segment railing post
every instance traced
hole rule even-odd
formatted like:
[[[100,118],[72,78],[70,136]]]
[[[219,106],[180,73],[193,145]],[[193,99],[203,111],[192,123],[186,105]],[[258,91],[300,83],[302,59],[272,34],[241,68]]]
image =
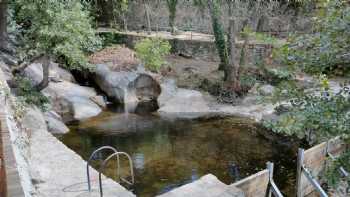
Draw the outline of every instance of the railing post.
[[[274,164],[271,162],[267,162],[267,168],[269,173],[269,177],[268,192],[267,190],[268,194],[268,195],[266,196],[271,197],[271,192],[272,194],[271,189],[271,184],[270,184],[273,179],[273,174]]]
[[[296,182],[297,180],[296,187],[297,193],[297,197],[302,197],[303,193],[302,188],[302,171],[304,159],[304,149],[300,148],[298,149],[297,166],[297,178]]]

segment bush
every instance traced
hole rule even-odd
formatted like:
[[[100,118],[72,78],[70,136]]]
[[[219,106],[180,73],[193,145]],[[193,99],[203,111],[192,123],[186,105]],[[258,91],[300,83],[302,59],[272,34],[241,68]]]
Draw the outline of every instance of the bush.
[[[31,84],[30,80],[27,79],[23,77],[17,77],[16,76],[15,81],[18,86],[16,90],[16,95],[20,98],[18,99],[29,105],[34,105],[38,107],[43,110],[46,110],[48,106],[49,102],[49,99],[44,95],[33,88],[32,84]]]
[[[158,72],[162,65],[166,63],[164,59],[166,55],[170,54],[170,51],[171,47],[168,41],[165,41],[159,38],[146,38],[136,43],[135,48],[138,58],[140,58],[143,62],[144,63],[146,68],[152,71],[157,72]]]
[[[278,133],[285,133],[289,135],[296,135],[301,138],[313,136],[314,140],[309,138],[308,142],[317,142],[325,140],[335,136],[342,136],[346,137],[350,136],[350,93],[349,88],[345,87],[340,91],[334,93],[329,89],[327,79],[321,78],[320,83],[323,90],[319,93],[310,93],[302,92],[292,85],[288,88],[286,84],[284,84],[284,89],[277,92],[281,93],[280,97],[285,96],[286,99],[288,96],[291,98],[290,102],[292,106],[289,111],[282,114],[277,120],[264,122],[264,125],[269,128]]]

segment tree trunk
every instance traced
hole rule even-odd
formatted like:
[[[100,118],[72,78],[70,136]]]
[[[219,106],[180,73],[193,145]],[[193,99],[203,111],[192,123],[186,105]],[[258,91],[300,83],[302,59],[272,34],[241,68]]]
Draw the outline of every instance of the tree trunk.
[[[151,23],[150,19],[149,6],[147,2],[145,2],[145,0],[144,1],[144,5],[146,18],[147,22],[146,20],[147,24],[147,33],[150,34],[151,34]]]
[[[235,58],[237,51],[236,52],[235,33],[235,22],[232,18],[229,21],[229,32],[228,36],[229,48],[229,63],[226,70],[225,71],[227,76],[226,83],[229,87],[229,88],[233,90],[237,93],[240,93],[241,89],[240,78],[240,64],[237,63]]]
[[[122,15],[123,19],[124,31],[128,31],[128,27],[127,20],[125,12],[124,11]]]
[[[169,13],[169,25],[171,29],[172,30],[170,30],[172,34],[175,34],[175,21],[176,17],[177,3],[178,0],[167,0],[167,4]]]
[[[169,25],[171,29],[171,32],[174,36],[175,32],[175,17],[176,17],[175,13],[172,13],[172,11],[169,15]]]
[[[40,91],[44,89],[48,86],[49,82],[49,67],[51,62],[51,58],[49,56],[45,55],[43,58],[42,68],[43,70],[43,78],[41,82],[35,87],[37,91]]]
[[[228,64],[228,54],[227,47],[224,30],[223,31],[223,26],[220,20],[220,11],[217,6],[218,6],[216,0],[207,0],[209,10],[211,17],[212,22],[212,26],[214,34],[216,47],[219,54],[220,60],[219,70],[225,70]],[[225,74],[224,78],[226,81],[227,76]]]
[[[7,47],[7,0],[0,0],[0,49],[6,49]]]

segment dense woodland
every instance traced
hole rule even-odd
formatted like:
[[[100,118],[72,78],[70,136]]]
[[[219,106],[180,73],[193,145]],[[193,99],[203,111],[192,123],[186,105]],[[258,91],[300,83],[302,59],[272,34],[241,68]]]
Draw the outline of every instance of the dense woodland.
[[[256,84],[271,84],[274,88],[273,94],[259,96],[259,102],[268,102],[276,104],[276,117],[262,121],[263,126],[283,136],[292,136],[307,141],[310,146],[338,136],[348,141],[350,133],[350,91],[349,87],[350,65],[350,3],[345,0],[285,1],[215,0],[192,0],[193,8],[209,14],[215,47],[219,58],[220,80],[205,85],[201,90],[208,92],[220,102],[230,105],[235,105],[249,94]],[[80,76],[88,76],[95,72],[95,65],[88,60],[90,55],[114,44],[111,40],[114,36],[97,33],[99,27],[111,28],[124,32],[135,29],[129,24],[130,6],[135,6],[135,2],[131,0],[41,0],[34,1],[18,0],[0,0],[0,59],[9,65],[13,78],[7,81],[15,91],[16,96],[21,97],[24,105],[36,105],[45,111],[50,105],[49,99],[40,92],[49,85],[49,66],[51,61],[57,62],[61,66]],[[169,41],[156,37],[140,39],[133,49],[147,70],[156,74],[163,75],[169,66],[165,58],[172,53],[172,47]],[[136,31],[150,35],[155,31],[150,4],[166,4],[168,11],[168,28],[164,30],[175,36],[185,31],[175,25],[183,22],[178,19],[180,0],[153,1],[147,0],[139,0],[136,5],[144,8],[145,24],[140,24],[143,28]],[[279,16],[276,12],[290,16],[292,21],[299,17],[307,17],[311,25],[304,31],[290,30],[287,35],[281,36],[265,31],[269,18]],[[325,176],[329,187],[337,187],[338,182],[346,182],[350,185],[350,177],[341,177],[337,170],[340,165],[350,171],[350,150],[334,161]],[[24,74],[24,70],[31,64],[38,60],[42,61],[43,80],[33,86]],[[256,57],[253,62],[247,59],[250,44],[260,42],[273,48],[270,57]],[[259,14],[242,20],[237,17],[239,10],[260,10]],[[312,87],[298,80],[298,76],[310,76],[313,80]],[[339,82],[341,86],[333,87],[333,81]],[[6,54],[15,57],[16,61],[7,58]],[[227,9],[228,13],[222,13]]]

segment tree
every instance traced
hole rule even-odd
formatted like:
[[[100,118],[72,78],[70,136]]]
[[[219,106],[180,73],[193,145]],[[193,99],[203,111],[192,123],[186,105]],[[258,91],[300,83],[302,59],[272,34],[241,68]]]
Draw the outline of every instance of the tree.
[[[221,24],[220,17],[220,12],[219,3],[215,0],[207,0],[207,3],[210,15],[211,16],[212,26],[214,34],[216,47],[218,51],[220,59],[219,71],[220,70],[221,70],[225,71],[229,63],[228,56],[228,49],[226,43],[225,34],[222,23]],[[225,72],[224,80],[225,79],[226,81],[227,77],[227,72]]]
[[[169,12],[169,25],[171,29],[171,33],[174,34],[175,34],[175,25],[176,13],[178,0],[167,0],[167,4]]]
[[[240,65],[235,59],[236,53],[235,32],[235,21],[232,19],[230,19],[229,24],[228,42],[229,44],[229,64],[228,64],[226,69],[227,75],[226,82],[229,87],[236,92],[240,92],[241,91],[240,78]]]
[[[126,32],[127,30],[127,22],[126,13],[128,9],[128,0],[111,0],[112,14],[114,22],[114,25],[118,24],[117,23],[117,15],[120,15],[123,21],[123,28]]]
[[[7,44],[7,0],[0,0],[0,49],[5,49]]]
[[[147,30],[148,34],[150,34],[152,30],[151,28],[150,13],[150,8],[148,0],[143,0],[144,8],[145,9],[146,21]]]
[[[95,32],[90,25],[89,14],[83,7],[79,0],[70,0],[72,1],[58,0],[54,1],[50,0],[34,1],[16,0],[15,4],[17,12],[16,15],[17,24],[22,24],[21,29],[24,34],[25,46],[22,50],[25,55],[24,61],[19,66],[14,68],[14,73],[19,73],[34,60],[43,59],[43,81],[36,86],[37,90],[42,90],[48,85],[49,65],[51,59],[58,60],[69,69],[74,70],[93,69],[92,65],[87,62],[86,53],[96,50],[100,45],[100,40],[95,36]]]

